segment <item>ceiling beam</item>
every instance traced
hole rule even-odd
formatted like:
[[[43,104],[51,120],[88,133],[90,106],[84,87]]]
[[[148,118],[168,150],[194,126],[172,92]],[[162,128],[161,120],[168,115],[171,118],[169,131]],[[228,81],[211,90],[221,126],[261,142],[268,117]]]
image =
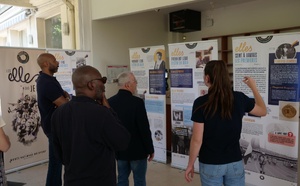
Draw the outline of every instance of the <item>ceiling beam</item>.
[[[16,6],[30,8],[35,8],[31,3],[30,5],[29,0],[0,0],[0,4],[2,4]]]
[[[62,0],[68,7],[70,10],[74,10],[74,5],[67,0]]]

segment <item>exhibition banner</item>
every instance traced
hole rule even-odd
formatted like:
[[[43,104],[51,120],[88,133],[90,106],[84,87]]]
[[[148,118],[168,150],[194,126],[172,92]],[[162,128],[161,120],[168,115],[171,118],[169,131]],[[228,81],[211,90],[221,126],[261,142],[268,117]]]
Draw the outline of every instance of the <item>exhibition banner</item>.
[[[4,130],[10,139],[11,147],[4,155],[6,173],[14,170],[30,166],[48,160],[48,141],[41,127],[41,121],[37,105],[36,88],[36,80],[40,69],[36,61],[38,55],[46,50],[36,49],[12,48],[1,48],[0,53],[1,58],[0,61],[1,66],[0,71],[0,83],[1,87],[0,91],[1,101],[1,109],[3,118],[6,124]]]
[[[243,119],[243,123],[242,132],[240,140],[241,148],[246,171],[246,181],[247,185],[256,186],[264,185],[277,186],[286,186],[297,185],[298,165],[299,127],[299,104],[300,94],[299,85],[300,63],[300,47],[299,45],[300,33],[293,33],[289,34],[283,34],[256,36],[240,37],[232,38],[233,52],[233,74],[234,90],[243,92],[250,97],[253,97],[252,92],[242,81],[246,75],[255,79],[258,89],[264,100],[267,106],[267,116],[263,117],[256,117],[249,114],[245,115]]]
[[[72,74],[74,70],[78,67],[87,65],[91,65],[92,67],[91,60],[91,55],[90,51],[67,50],[55,50],[51,49],[53,50],[47,50],[47,52],[53,54],[56,58],[59,63],[59,68],[57,73],[55,73],[55,76],[61,85],[63,89],[72,95],[75,95],[75,93],[72,82]]]
[[[155,152],[154,160],[161,162],[166,163],[167,154],[166,143],[166,90],[165,67],[166,59],[165,50],[165,46],[150,46],[152,47],[134,48],[129,49],[130,55],[130,67],[138,82],[137,87],[137,96],[138,96],[144,99],[152,136]]]
[[[211,40],[209,41],[203,41],[184,43],[169,44],[169,55],[170,71],[171,105],[172,142],[172,159],[171,166],[183,169],[185,169],[188,163],[189,155],[189,147],[192,134],[193,123],[191,120],[192,108],[194,100],[198,97],[207,93],[207,88],[204,83],[203,77],[204,73],[204,68],[207,62],[211,60],[218,60],[218,45],[217,40]],[[198,158],[194,166],[196,171],[199,171]]]

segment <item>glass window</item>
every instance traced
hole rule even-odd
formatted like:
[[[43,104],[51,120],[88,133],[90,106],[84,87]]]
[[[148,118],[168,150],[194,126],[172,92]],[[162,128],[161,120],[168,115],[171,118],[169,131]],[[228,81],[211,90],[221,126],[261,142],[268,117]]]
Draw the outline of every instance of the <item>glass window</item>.
[[[62,48],[62,38],[61,21],[61,16],[59,15],[56,16],[49,19],[46,19],[45,23],[46,25],[46,47],[49,48]]]

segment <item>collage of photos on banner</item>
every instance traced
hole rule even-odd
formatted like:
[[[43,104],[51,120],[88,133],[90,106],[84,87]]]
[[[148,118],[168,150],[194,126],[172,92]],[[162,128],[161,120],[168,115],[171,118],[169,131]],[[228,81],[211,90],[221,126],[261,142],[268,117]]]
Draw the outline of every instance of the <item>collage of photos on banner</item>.
[[[187,155],[189,155],[190,139],[191,141],[192,131],[192,127],[188,127],[184,125],[183,113],[183,109],[181,108],[177,108],[172,111],[172,136],[172,152],[175,153]]]

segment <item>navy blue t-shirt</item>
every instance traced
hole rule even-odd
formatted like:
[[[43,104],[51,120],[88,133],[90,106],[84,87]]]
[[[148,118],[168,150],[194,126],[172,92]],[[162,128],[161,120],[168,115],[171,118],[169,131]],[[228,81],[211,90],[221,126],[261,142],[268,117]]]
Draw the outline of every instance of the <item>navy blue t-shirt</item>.
[[[56,106],[53,102],[57,99],[62,96],[64,96],[64,91],[59,83],[55,77],[49,75],[42,72],[40,72],[39,76],[36,82],[37,84],[37,93],[38,107],[40,112],[41,118],[42,127],[44,131],[45,134],[48,135],[51,133],[51,117],[56,108]]]
[[[199,107],[204,104],[208,99],[208,94],[197,98],[194,102],[193,106],[193,110],[191,120],[200,123],[204,123],[204,129],[202,145],[199,154],[199,161],[203,163],[210,164],[224,164],[239,161],[242,159],[239,142],[242,125],[242,119],[246,112],[250,112],[255,106],[255,101],[247,96],[243,93],[234,91],[233,93],[234,97],[234,106],[232,115],[232,119],[221,119],[220,111],[217,110],[216,114],[211,117],[205,118],[203,110],[204,109]]]

